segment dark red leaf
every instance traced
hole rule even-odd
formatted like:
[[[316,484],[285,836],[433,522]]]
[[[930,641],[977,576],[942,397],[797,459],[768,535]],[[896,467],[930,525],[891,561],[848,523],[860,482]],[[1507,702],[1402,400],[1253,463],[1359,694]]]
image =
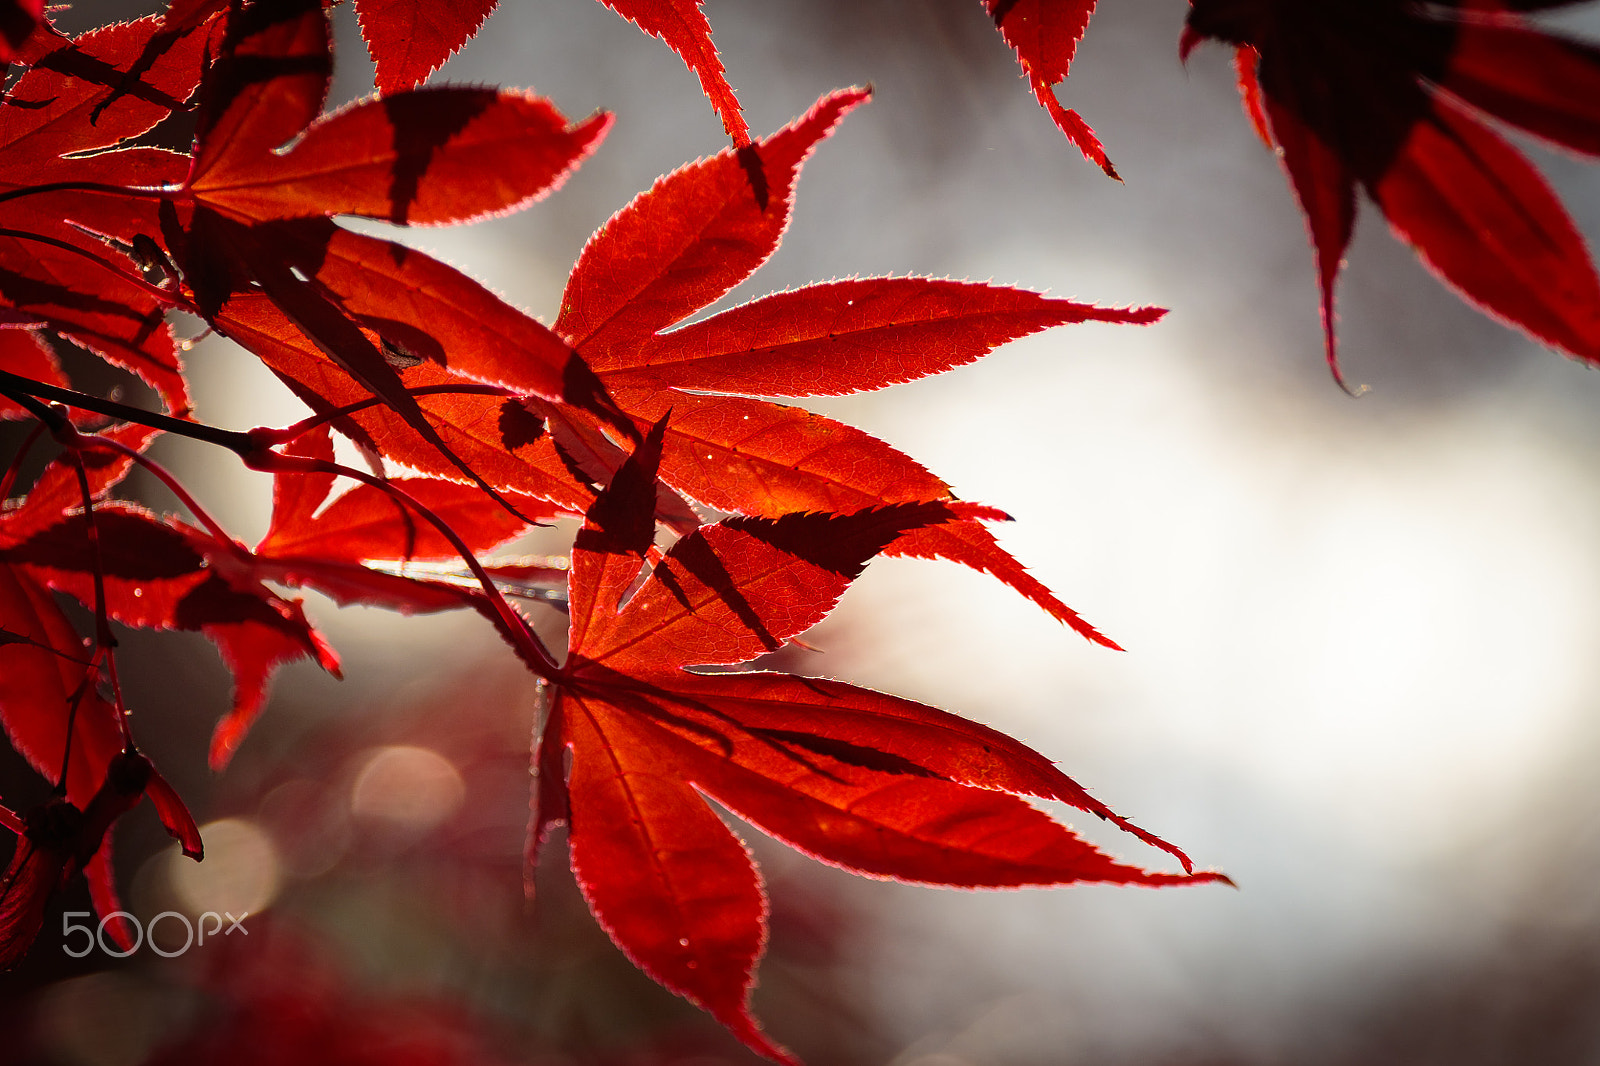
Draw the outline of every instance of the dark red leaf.
[[[303,639],[279,626],[254,620],[201,626],[208,638],[212,640],[234,677],[234,694],[231,708],[217,723],[210,742],[208,760],[214,771],[225,768],[265,704],[272,675],[280,665],[306,657],[308,650]],[[331,649],[322,643],[317,649],[325,661],[333,655]],[[306,632],[314,634],[307,624]]]
[[[1264,113],[1273,137],[1281,150],[1280,158],[1304,214],[1317,262],[1325,345],[1329,368],[1337,382],[1344,382],[1337,355],[1335,324],[1335,287],[1353,231],[1356,209],[1356,177],[1335,147],[1330,147],[1317,132],[1317,124],[1306,124],[1300,117],[1313,102],[1283,103],[1271,95],[1264,100]]]
[[[137,375],[159,393],[171,413],[182,414],[190,409],[187,385],[182,376],[177,344],[164,315],[171,302],[157,299],[140,283],[58,248],[0,234],[0,301],[22,312],[27,319],[49,324],[81,345]]]
[[[64,515],[82,507],[82,495],[72,457],[63,455],[48,464],[24,499],[13,507],[10,500],[0,514],[0,548],[7,548],[27,540],[61,521]],[[124,454],[104,449],[93,449],[81,454],[92,497],[99,498],[127,475],[134,461]],[[103,431],[100,435],[116,441],[137,452],[142,452],[160,432],[146,426],[130,424]]]
[[[337,675],[338,657],[305,619],[299,605],[278,596],[262,583],[265,574],[241,545],[224,545],[200,530],[123,503],[97,506],[94,515],[100,541],[99,551],[91,549],[84,516],[69,518],[0,553],[0,562],[21,564],[46,586],[63,591],[92,606],[96,596],[92,575],[98,561],[108,618],[138,628],[201,630],[218,648],[236,677],[233,709],[219,726],[212,759],[225,760],[263,704],[269,675],[282,662],[308,656]]]
[[[1327,355],[1337,381],[1333,302],[1335,280],[1354,225],[1356,185],[1364,187],[1395,230],[1440,277],[1478,307],[1579,359],[1600,361],[1600,281],[1583,240],[1557,198],[1527,161],[1479,119],[1484,112],[1569,149],[1600,155],[1600,50],[1541,31],[1520,13],[1547,5],[1481,0],[1455,12],[1386,0],[1357,12],[1343,7],[1293,4],[1270,0],[1195,0],[1186,26],[1181,52],[1210,36],[1239,47],[1240,88],[1250,117],[1279,150],[1307,220],[1317,257]]]
[[[1590,155],[1600,155],[1600,48],[1517,25],[1464,23],[1451,28],[1455,36],[1448,67],[1440,79],[1441,86],[1473,106],[1561,146]]]
[[[89,653],[47,590],[16,566],[0,560],[0,628],[26,637],[32,643],[8,643],[0,649],[0,722],[13,746],[47,781],[58,782],[66,752],[69,712],[74,703],[70,757],[66,762],[65,799],[80,811],[85,810],[106,781],[107,770],[123,747],[115,708],[98,694],[96,672],[85,666]]]
[[[1423,260],[1466,298],[1538,338],[1591,362],[1600,362],[1600,284],[1583,239],[1549,186],[1514,148],[1447,99],[1436,96],[1429,116],[1415,124],[1393,166],[1366,187],[1398,235],[1416,248]]]

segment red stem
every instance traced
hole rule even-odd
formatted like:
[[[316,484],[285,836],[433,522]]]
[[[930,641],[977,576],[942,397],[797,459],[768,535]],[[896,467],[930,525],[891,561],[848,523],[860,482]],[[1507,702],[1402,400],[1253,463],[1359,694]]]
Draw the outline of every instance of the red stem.
[[[161,480],[178,499],[215,538],[236,555],[244,550],[176,479],[173,475],[160,464],[119,441],[109,438],[93,435],[79,435],[79,447],[100,447],[119,452],[128,457]]]
[[[94,514],[93,497],[80,452],[74,449],[71,454],[84,505],[87,538],[91,552],[96,634],[96,643],[104,653],[110,679],[118,729],[126,748],[132,749],[132,742],[126,721],[126,714],[115,657],[116,640],[109,627],[104,580],[104,567],[98,528]],[[70,719],[66,750],[70,754],[71,736]],[[64,754],[62,773],[64,783],[67,759]]]

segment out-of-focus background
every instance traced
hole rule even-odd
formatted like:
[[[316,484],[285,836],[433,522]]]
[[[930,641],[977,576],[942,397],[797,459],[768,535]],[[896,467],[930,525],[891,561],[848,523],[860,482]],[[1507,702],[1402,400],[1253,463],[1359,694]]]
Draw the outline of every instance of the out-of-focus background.
[[[755,1005],[774,1036],[813,1062],[916,1066],[1584,1063],[1600,1055],[1600,606],[1600,378],[1462,305],[1365,211],[1339,296],[1345,376],[1371,389],[1353,400],[1332,383],[1322,359],[1311,254],[1286,181],[1239,111],[1226,51],[1213,45],[1179,66],[1180,0],[1108,2],[1096,13],[1062,97],[1098,130],[1127,184],[1110,182],[1055,131],[975,0],[708,0],[705,10],[754,130],[775,130],[833,87],[871,81],[877,92],[807,164],[784,247],[731,301],[831,277],[894,272],[995,280],[1096,302],[1171,307],[1158,326],[1058,328],[939,378],[815,406],[907,450],[968,497],[1012,512],[1002,543],[1128,652],[1091,647],[998,583],[949,564],[879,559],[791,665],[930,701],[1026,739],[1114,807],[1233,876],[1239,887],[963,893],[862,880],[799,858],[747,831],[771,883],[774,935]],[[134,912],[250,910],[249,929],[174,957],[65,959],[50,919],[25,968],[0,980],[18,1060],[81,1066],[200,1062],[748,1063],[754,1059],[701,1015],[637,974],[587,918],[555,842],[530,912],[519,885],[533,691],[485,624],[466,618],[404,619],[312,601],[308,609],[346,658],[343,684],[302,666],[283,673],[268,711],[226,775],[204,772],[204,739],[226,699],[227,675],[202,639],[130,633],[121,652],[150,749],[209,825],[207,863],[187,869],[148,820],[121,830],[118,865]],[[606,108],[618,116],[604,147],[554,195],[517,216],[407,236],[549,320],[584,237],[658,174],[726,144],[719,124],[675,55],[596,3],[508,3],[441,77],[538,88],[573,117]],[[287,394],[240,351],[210,340],[193,351],[202,418],[238,429],[297,417]],[[169,440],[163,454],[247,541],[264,529],[269,484],[199,446]],[[1592,243],[1600,239],[1600,168],[1530,148]],[[370,91],[370,70],[348,8],[340,8],[339,98]],[[1152,866],[1165,856],[1080,821],[1103,847]],[[1600,14],[1590,4],[1565,19],[1571,31],[1600,38]],[[84,3],[65,23],[103,22],[111,6]]]

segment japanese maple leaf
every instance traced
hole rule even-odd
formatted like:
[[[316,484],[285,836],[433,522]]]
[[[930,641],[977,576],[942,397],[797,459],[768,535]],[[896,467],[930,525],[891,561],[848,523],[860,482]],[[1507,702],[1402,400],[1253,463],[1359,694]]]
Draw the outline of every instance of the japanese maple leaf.
[[[1240,87],[1247,112],[1266,143],[1277,149],[1307,222],[1316,255],[1327,358],[1336,380],[1342,381],[1335,342],[1334,289],[1356,218],[1356,188],[1361,187],[1429,268],[1473,305],[1586,362],[1600,362],[1600,281],[1583,240],[1554,193],[1528,161],[1484,120],[1493,118],[1577,153],[1600,157],[1600,50],[1538,29],[1521,13],[1556,4],[1489,0],[1427,6],[1407,0],[1365,0],[1358,4],[1311,5],[1292,0],[1194,0],[1180,49],[1184,55],[1207,36],[1236,45]]]
[[[1054,86],[1067,77],[1077,48],[1094,9],[1094,0],[983,0],[984,6],[1008,45],[1012,47],[1038,101],[1066,137],[1109,176],[1120,180],[1101,143],[1089,126],[1076,111],[1063,106],[1055,95]]]
[[[555,447],[542,419],[506,396],[467,393],[461,390],[480,384],[481,379],[425,359],[397,369],[407,389],[442,388],[447,392],[417,395],[415,402],[446,447],[436,447],[391,408],[371,405],[334,422],[339,430],[373,451],[421,472],[444,478],[459,478],[458,458],[499,491],[521,493],[550,501],[580,516],[595,494]],[[312,408],[326,415],[371,398],[371,393],[329,357],[266,297],[245,294],[232,298],[217,320],[228,335],[251,350]],[[428,269],[452,274],[455,284],[436,300],[432,289],[413,290],[408,294],[417,313],[434,313],[434,329],[483,343],[472,349],[481,355],[515,357],[527,350],[517,344],[525,336],[535,341],[549,335],[546,328],[448,267],[429,260]],[[395,245],[394,264],[408,272],[421,254]]]
[[[535,852],[554,821],[567,819],[572,865],[592,912],[622,950],[653,979],[702,1006],[754,1050],[782,1062],[795,1061],[763,1033],[747,1009],[753,969],[765,942],[766,897],[747,850],[711,807],[708,799],[800,851],[857,873],[939,885],[1007,888],[1092,881],[1157,885],[1223,880],[1216,873],[1153,873],[1116,862],[1019,797],[1061,799],[1130,828],[1037,753],[1001,734],[923,705],[833,681],[766,672],[694,673],[685,668],[739,663],[775,649],[825,616],[868,559],[910,528],[946,520],[951,505],[935,501],[875,507],[847,515],[796,513],[773,519],[734,517],[680,538],[639,582],[655,531],[653,486],[667,423],[662,421],[596,499],[573,545],[568,658],[557,676],[539,747],[530,851]]]
[[[957,502],[947,485],[909,457],[867,434],[806,410],[755,397],[837,395],[889,386],[970,362],[1009,340],[1060,324],[1087,321],[1149,323],[1165,313],[1158,308],[1104,308],[1000,286],[916,277],[852,278],[770,295],[686,326],[679,323],[750,276],[776,250],[791,210],[801,163],[846,113],[868,98],[866,90],[848,89],[825,96],[804,117],[752,146],[761,163],[761,181],[754,183],[739,154],[731,150],[675,170],[615,215],[591,238],[570,275],[555,328],[577,349],[618,407],[646,426],[672,411],[664,442],[661,477],[689,497],[726,512],[773,517],[797,511],[849,512],[892,504],[943,501],[946,520],[906,529],[888,549],[895,554],[947,558],[995,575],[1092,640],[1115,647],[1001,549],[980,521],[1007,517],[991,508]],[[587,442],[593,460],[614,470],[622,455],[583,411],[541,409]]]
[[[130,626],[203,630],[219,647],[237,677],[238,687],[234,718],[248,721],[258,710],[272,668],[284,661],[310,653],[326,668],[337,673],[337,657],[305,619],[298,605],[276,595],[238,563],[244,548],[178,521],[162,522],[139,507],[102,500],[103,494],[125,475],[133,460],[123,453],[85,448],[81,454],[95,506],[93,518],[99,544],[90,541],[90,517],[82,512],[82,493],[71,457],[61,456],[47,466],[20,505],[0,511],[0,564],[14,567],[19,576],[70,593],[92,609],[102,595],[107,616]],[[157,434],[147,427],[132,424],[101,434],[140,452]],[[212,567],[213,560],[233,566]],[[102,579],[97,593],[95,575]]]

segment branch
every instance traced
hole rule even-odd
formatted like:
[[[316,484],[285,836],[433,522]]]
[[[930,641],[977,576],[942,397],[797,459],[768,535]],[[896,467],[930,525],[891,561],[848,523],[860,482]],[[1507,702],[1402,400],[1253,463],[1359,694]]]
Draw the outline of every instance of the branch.
[[[163,414],[148,411],[61,387],[35,381],[0,369],[0,391],[24,406],[47,424],[49,419],[35,410],[36,401],[24,398],[37,397],[88,410],[124,421],[143,425],[208,443],[219,445],[245,457],[257,447],[249,435]]]

